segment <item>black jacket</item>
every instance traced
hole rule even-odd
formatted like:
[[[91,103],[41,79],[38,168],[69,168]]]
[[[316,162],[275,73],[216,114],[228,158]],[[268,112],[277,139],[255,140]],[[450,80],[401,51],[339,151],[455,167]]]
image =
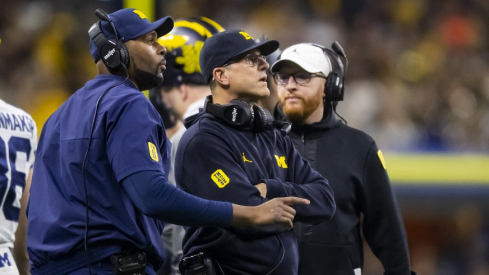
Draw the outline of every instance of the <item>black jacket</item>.
[[[310,162],[311,166],[327,178],[334,192],[337,209],[333,218],[329,221],[316,225],[297,224],[295,230],[298,239],[300,260],[299,267],[299,274],[307,275],[322,274],[354,275],[354,269],[363,267],[363,249],[361,231],[374,254],[380,259],[387,275],[410,274],[407,239],[401,215],[390,183],[381,152],[372,138],[363,132],[348,126],[336,120],[331,108],[328,108],[322,121],[308,125],[293,125],[290,135],[300,153]],[[277,119],[284,119],[278,106],[274,114]],[[361,217],[362,213],[364,217],[362,229]]]
[[[184,121],[187,126],[191,125],[184,134],[177,150],[175,172],[177,184],[186,191],[202,198],[230,202],[243,205],[256,206],[274,197],[295,196],[309,199],[312,204],[295,206],[296,211],[295,220],[307,223],[318,223],[332,218],[335,208],[332,191],[326,179],[310,167],[297,151],[289,137],[284,137],[276,130],[257,133],[244,129],[240,130],[228,127],[208,113],[202,112]],[[189,227],[186,232],[183,249],[185,256],[207,251],[219,263],[225,274],[281,274],[297,274],[298,265],[297,244],[292,230],[279,233],[259,231],[253,228],[231,227],[226,228],[210,227]],[[262,197],[255,185],[263,180],[267,187],[267,198]]]

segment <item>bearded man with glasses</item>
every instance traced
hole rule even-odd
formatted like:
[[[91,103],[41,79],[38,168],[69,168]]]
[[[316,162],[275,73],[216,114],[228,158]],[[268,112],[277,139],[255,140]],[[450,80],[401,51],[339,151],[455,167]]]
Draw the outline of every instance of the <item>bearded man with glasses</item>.
[[[384,275],[406,275],[411,274],[406,234],[399,208],[389,180],[384,159],[374,140],[364,132],[350,127],[335,118],[335,107],[338,101],[343,99],[343,83],[346,70],[339,56],[346,57],[341,47],[333,45],[334,52],[319,45],[303,43],[291,46],[283,51],[278,60],[272,65],[271,69],[278,88],[279,103],[276,107],[274,114],[277,119],[286,119],[292,123],[292,130],[290,136],[299,152],[308,160],[312,167],[328,178],[334,191],[337,210],[334,217],[329,221],[314,225],[299,223],[294,226],[299,248],[299,274],[304,275],[329,274],[358,275],[362,274],[363,262],[363,235],[373,252],[381,262],[385,271]]]
[[[308,199],[311,204],[297,206],[294,220],[310,224],[330,220],[334,213],[335,205],[329,182],[310,166],[295,149],[291,140],[274,127],[271,114],[257,105],[258,101],[268,96],[270,92],[267,87],[267,70],[269,66],[264,57],[277,50],[279,45],[275,40],[256,43],[250,35],[243,31],[224,31],[207,39],[200,53],[200,65],[204,76],[211,88],[211,95],[207,97],[203,111],[185,120],[186,131],[181,139],[177,152],[175,164],[175,176],[177,185],[187,192],[203,198],[239,203],[251,206],[259,205],[278,196],[291,195]],[[183,243],[184,256],[180,265],[182,274],[209,274],[267,274],[296,275],[298,270],[297,244],[292,230],[278,231],[274,228],[231,226],[226,228],[210,227],[188,227]],[[280,128],[285,132],[288,125],[280,124]]]

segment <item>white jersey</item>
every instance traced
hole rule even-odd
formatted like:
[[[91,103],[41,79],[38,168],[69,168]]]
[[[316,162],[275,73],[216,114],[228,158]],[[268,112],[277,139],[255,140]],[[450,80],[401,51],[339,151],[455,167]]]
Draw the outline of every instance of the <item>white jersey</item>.
[[[0,244],[13,247],[14,235],[18,225],[20,202],[29,172],[33,165],[37,146],[37,129],[34,121],[31,116],[24,111],[5,102],[0,99],[0,211]]]

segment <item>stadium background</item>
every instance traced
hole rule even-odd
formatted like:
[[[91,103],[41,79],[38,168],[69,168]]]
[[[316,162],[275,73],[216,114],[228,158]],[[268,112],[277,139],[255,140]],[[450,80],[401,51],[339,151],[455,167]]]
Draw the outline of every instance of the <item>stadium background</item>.
[[[489,1],[485,0],[203,0],[119,0],[115,1],[87,0],[0,0],[0,98],[31,113],[37,123],[39,132],[48,116],[78,88],[95,75],[96,71],[88,50],[88,27],[97,20],[94,14],[95,8],[102,8],[109,13],[121,7],[134,7],[143,11],[150,19],[170,14],[174,19],[195,15],[202,15],[214,19],[227,29],[242,28],[256,38],[264,35],[281,43],[281,49],[298,42],[315,42],[329,47],[337,39],[345,49],[349,62],[346,83],[345,101],[339,104],[338,111],[352,126],[363,130],[375,138],[385,157],[388,171],[402,210],[408,235],[413,270],[421,275],[442,274],[478,275],[489,274],[489,14]],[[367,247],[365,274],[380,274],[382,269]]]

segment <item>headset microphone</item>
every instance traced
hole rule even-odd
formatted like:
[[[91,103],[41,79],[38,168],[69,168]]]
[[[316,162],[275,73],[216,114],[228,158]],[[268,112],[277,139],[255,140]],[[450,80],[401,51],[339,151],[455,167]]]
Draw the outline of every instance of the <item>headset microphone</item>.
[[[100,20],[105,21],[110,23],[114,32],[115,36],[115,41],[118,47],[121,42],[119,41],[117,31],[110,17],[106,12],[99,8],[100,9],[96,9],[95,14]]]
[[[338,54],[344,57],[346,57],[345,53],[343,49],[340,44],[336,41],[334,41],[334,43],[332,45],[332,49]]]
[[[334,41],[332,45],[332,48],[335,53],[341,56],[345,59],[345,66],[344,71],[346,72],[348,68],[348,60],[344,51],[341,45],[336,41]]]
[[[96,9],[95,14],[99,19],[103,21],[107,21],[111,22],[110,18],[106,12],[101,9]]]

